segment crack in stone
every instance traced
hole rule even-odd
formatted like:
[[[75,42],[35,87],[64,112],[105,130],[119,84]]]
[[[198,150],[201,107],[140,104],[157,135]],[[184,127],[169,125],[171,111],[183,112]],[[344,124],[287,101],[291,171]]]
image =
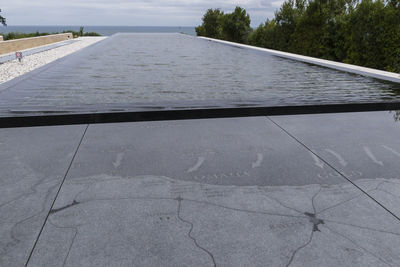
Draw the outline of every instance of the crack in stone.
[[[63,265],[61,266],[65,266],[71,250],[77,236],[78,232],[78,226],[81,226],[79,225],[78,225],[74,227],[67,227],[59,226],[54,223],[49,219],[48,221],[50,225],[51,225],[56,228],[63,229],[73,229],[74,231],[74,235],[68,249],[67,255],[65,257],[63,261]]]
[[[322,190],[321,186],[311,199],[311,203],[314,211],[313,213],[307,212],[301,212],[291,207],[285,205],[274,198],[266,195],[266,197],[275,201],[281,206],[297,212],[306,216],[300,216],[276,213],[265,211],[258,211],[231,207],[211,202],[191,199],[185,199],[180,196],[175,198],[167,197],[135,197],[113,198],[102,198],[82,200],[76,200],[81,194],[90,187],[90,185],[79,192],[75,197],[72,203],[58,209],[54,209],[49,212],[53,214],[76,205],[94,201],[105,201],[132,200],[136,199],[145,200],[172,200],[178,202],[177,212],[177,216],[179,220],[191,226],[187,234],[197,247],[209,255],[213,262],[214,266],[216,266],[216,262],[212,253],[198,244],[196,238],[192,236],[192,232],[194,226],[192,222],[186,220],[181,217],[181,206],[182,201],[188,201],[196,203],[218,207],[239,212],[277,216],[297,218],[308,218],[310,222],[313,226],[311,234],[308,242],[294,250],[290,258],[289,262],[286,266],[291,265],[297,253],[302,249],[309,245],[312,241],[314,232],[321,232],[319,228],[320,225],[324,225],[326,222],[330,222],[359,228],[374,231],[400,236],[400,233],[396,233],[352,224],[325,219],[317,217],[318,214],[330,209],[334,208],[364,195],[360,194],[354,197],[345,200],[330,207],[328,207],[316,213],[315,201],[318,195]],[[67,255],[69,255],[73,243],[78,232],[76,232]],[[374,189],[369,191],[378,190],[382,190],[378,187],[383,183],[381,183]],[[347,239],[351,242],[356,245],[353,240]],[[372,253],[361,247],[360,247],[368,252],[372,255]],[[344,238],[340,233],[336,233]],[[65,266],[66,259],[65,258],[64,264]]]
[[[324,222],[328,222],[333,223],[340,224],[344,225],[358,228],[367,230],[379,232],[389,234],[400,236],[400,233],[397,233],[383,230],[379,229],[376,229],[368,227],[356,225],[342,222],[332,220],[328,219],[323,219]]]
[[[311,242],[313,238],[314,231],[315,230],[311,231],[310,237],[308,241],[306,243],[294,250],[289,261],[286,266],[287,267],[289,267],[292,263],[297,253],[302,249],[308,246]]]
[[[325,227],[335,234],[347,240],[357,247],[360,248],[365,251],[369,254],[376,258],[385,264],[389,266],[393,266],[392,265],[388,263],[378,256],[371,252],[365,248],[357,244],[355,241],[336,231],[327,226],[323,226]]]
[[[6,255],[10,249],[14,248],[17,244],[21,242],[21,240],[17,238],[15,232],[18,226],[40,215],[45,212],[46,208],[46,203],[47,203],[52,191],[56,186],[57,188],[57,184],[48,188],[43,202],[41,208],[41,210],[35,213],[30,216],[16,222],[12,222],[9,224],[13,223],[14,224],[11,228],[10,232],[10,236],[12,240],[11,242],[6,242],[5,247],[1,249],[0,254],[1,255]],[[33,186],[30,188],[34,191],[34,192],[27,194],[29,195],[33,195],[31,194],[37,193],[36,189],[32,189],[33,188],[35,188],[41,184],[40,182],[39,184]],[[6,222],[2,222],[1,224],[8,223]]]
[[[263,194],[263,196],[269,199],[272,199],[273,200],[283,207],[296,212],[300,214],[302,214],[304,213],[292,207],[287,206],[285,205],[277,199],[273,197]]]
[[[192,232],[194,227],[193,223],[182,218],[180,212],[181,214],[181,204],[183,200],[184,199],[180,196],[174,199],[177,201],[178,201],[177,216],[181,221],[190,225],[190,229],[188,233],[188,237],[193,240],[194,244],[200,249],[207,253],[211,258],[213,263],[213,266],[216,267],[217,265],[214,256],[210,251],[199,245],[196,239],[196,238],[191,235]]]
[[[80,202],[78,202],[75,200],[74,199],[72,203],[60,208],[56,209],[49,210],[51,211],[48,213],[53,214],[63,210],[67,209],[76,205],[80,204]]]
[[[2,255],[6,255],[8,252],[8,250],[16,246],[21,240],[16,237],[14,231],[15,233],[15,229],[19,226],[18,225],[22,224],[27,221],[41,214],[44,211],[40,211],[32,215],[17,222],[11,227],[10,236],[12,240],[13,241],[5,243],[5,245],[0,251],[0,256]]]
[[[94,199],[80,200],[81,201],[74,200],[75,204],[70,204],[58,209],[54,210],[52,210],[52,213],[59,212],[57,211],[63,210],[75,205],[86,203],[98,201],[108,201],[131,200],[136,200],[134,199],[143,200],[176,200],[177,202],[177,198],[163,197],[124,197],[122,198],[98,198]],[[265,211],[258,211],[242,209],[230,207],[218,204],[205,201],[196,200],[184,198],[186,199],[183,200],[197,203],[214,206],[236,211],[249,213],[269,215],[276,216],[286,217],[299,218],[308,218],[304,216],[299,216],[287,214],[274,213]]]
[[[316,210],[315,206],[314,201],[317,195],[322,191],[322,187],[320,185],[319,191],[318,189],[317,193],[314,194],[311,200],[311,203],[313,208],[314,214],[316,214]],[[308,216],[307,213],[306,215]]]
[[[358,198],[361,196],[364,196],[364,193],[362,193],[358,194],[358,195],[341,202],[338,203],[334,205],[321,210],[316,213],[319,214],[320,214],[333,208],[335,208],[341,205]]]
[[[301,213],[307,216],[299,216],[287,214],[274,213],[263,211],[258,211],[242,209],[231,207],[205,201],[195,200],[186,198],[183,200],[197,203],[219,207],[230,210],[249,213],[269,215],[276,216],[288,217],[301,218],[310,218],[310,214],[316,215],[313,213]],[[127,197],[123,198],[101,198],[78,201],[74,200],[77,204],[81,204],[90,202],[95,201],[113,201],[134,199],[151,200],[177,200],[176,198],[162,197]],[[317,225],[327,222],[332,222],[351,226],[369,230],[382,232],[400,236],[400,233],[397,233],[385,231],[379,229],[375,229],[367,227],[349,224],[344,223],[327,219],[320,218],[322,219],[315,219],[321,221],[310,221],[312,224],[317,223]],[[348,202],[350,200],[354,199],[363,195],[362,193],[356,197],[346,200],[331,207],[335,207],[342,203]],[[73,205],[71,204],[62,208],[65,209]],[[316,194],[314,197],[315,198]],[[327,209],[323,210],[324,211]]]
[[[316,217],[316,214],[312,213],[305,212],[304,214],[309,217],[309,221],[313,224],[313,232],[317,232],[316,231],[320,232],[319,227],[318,229],[318,225],[323,224],[325,224],[324,220],[320,219]]]
[[[399,198],[400,196],[394,194],[390,192],[383,189],[379,189],[381,188],[377,189],[376,190],[376,191],[380,191],[388,194],[396,198]]]
[[[235,211],[243,212],[248,213],[259,214],[275,216],[287,217],[298,218],[307,218],[304,216],[299,216],[287,214],[274,213],[270,212],[262,211],[257,211],[242,209],[230,207],[218,204],[205,201],[201,201],[190,199],[186,199],[185,197],[185,201],[189,201],[202,204],[214,206]]]

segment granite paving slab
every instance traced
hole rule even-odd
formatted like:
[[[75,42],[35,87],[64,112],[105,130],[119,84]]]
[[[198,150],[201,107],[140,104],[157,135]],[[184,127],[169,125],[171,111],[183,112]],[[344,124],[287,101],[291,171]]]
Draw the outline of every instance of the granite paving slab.
[[[70,177],[86,177],[99,174],[117,175],[121,176],[146,175],[166,176],[188,181],[198,181],[205,183],[227,185],[283,185],[334,184],[345,182],[343,178],[329,177],[330,169],[323,169],[315,165],[315,158],[305,149],[265,117],[213,119],[151,122],[125,123],[90,125],[87,137],[83,142],[83,146],[70,172]]]
[[[316,158],[306,149],[265,117],[246,118],[106,124],[90,126],[27,266],[248,266],[393,266],[400,261],[400,221],[344,178],[332,174],[335,170],[315,165]]]
[[[275,122],[294,136],[331,165],[337,169],[399,217],[400,213],[400,130],[399,112],[381,111],[383,112],[368,112],[356,113],[280,116],[269,117]],[[321,164],[321,169],[327,168],[326,164]],[[333,173],[329,176],[339,175]]]
[[[25,264],[48,214],[57,192],[71,162],[73,155],[77,148],[79,141],[85,130],[85,126],[77,126],[20,128],[0,129],[0,266],[21,266]]]

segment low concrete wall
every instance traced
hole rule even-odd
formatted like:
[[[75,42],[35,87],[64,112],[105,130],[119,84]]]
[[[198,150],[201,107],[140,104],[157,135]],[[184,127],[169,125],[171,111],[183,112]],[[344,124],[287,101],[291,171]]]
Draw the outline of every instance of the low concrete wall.
[[[0,54],[5,54],[23,50],[35,47],[49,44],[67,40],[73,39],[72,33],[66,33],[62,34],[58,34],[36,37],[20,39],[5,41],[0,42]]]
[[[299,61],[322,66],[343,71],[360,75],[398,83],[400,83],[400,74],[391,72],[383,71],[375,69],[369,68],[348,64],[327,60],[311,57],[290,53],[269,49],[252,46],[226,41],[205,37],[199,37],[199,38],[207,40],[225,44],[238,47],[246,48],[254,50],[266,52],[273,55],[281,57]]]

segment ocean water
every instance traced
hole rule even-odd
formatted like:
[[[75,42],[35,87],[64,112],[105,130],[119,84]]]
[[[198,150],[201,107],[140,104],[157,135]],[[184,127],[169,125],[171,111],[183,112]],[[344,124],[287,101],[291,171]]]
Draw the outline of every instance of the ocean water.
[[[123,33],[130,33],[128,32],[137,33],[183,33],[191,35],[196,35],[195,31],[195,27],[184,27],[156,26],[84,26],[84,32],[96,32],[102,35],[107,36],[120,32]],[[80,26],[71,26],[65,25],[67,26],[14,26],[0,27],[0,33],[19,32],[26,33],[43,32],[52,33],[66,31],[68,30],[79,31]]]
[[[374,102],[393,100],[400,100],[400,85],[282,58],[248,49],[244,49],[208,41],[184,34],[170,33],[120,33],[42,68],[27,75],[16,82],[11,81],[0,85],[0,113],[23,114],[27,112],[87,112],[125,110],[149,110],[207,107],[278,106],[291,105]]]

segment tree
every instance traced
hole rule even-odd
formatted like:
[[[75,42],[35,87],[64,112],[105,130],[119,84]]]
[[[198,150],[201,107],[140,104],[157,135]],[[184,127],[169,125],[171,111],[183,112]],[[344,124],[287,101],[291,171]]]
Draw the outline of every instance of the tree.
[[[204,36],[212,38],[220,38],[221,32],[220,22],[221,18],[221,17],[225,14],[219,10],[221,9],[208,9],[207,11],[202,18],[203,24],[197,27],[196,28],[196,32],[198,36]]]
[[[230,41],[242,43],[247,43],[248,37],[251,31],[250,22],[250,17],[247,13],[246,10],[241,8],[242,7],[237,6],[233,13],[222,16],[221,19],[222,35],[223,39]]]
[[[7,26],[6,21],[6,19],[2,16],[0,14],[0,22],[3,26]],[[0,11],[1,13],[1,8]]]
[[[348,63],[364,66],[372,68],[383,69],[385,68],[384,64],[385,58],[383,50],[387,38],[384,38],[386,28],[385,25],[385,6],[382,0],[375,1],[371,0],[362,0],[353,12],[350,13],[347,35],[348,35],[348,49],[346,61]],[[392,25],[391,27],[396,26],[397,25]]]
[[[265,23],[260,25],[257,29],[250,34],[249,39],[249,44],[253,45],[267,48],[271,49],[275,49],[279,50],[280,48],[275,41],[277,40],[276,36],[277,32],[277,25],[275,20],[271,20],[267,19]]]
[[[289,50],[293,52],[315,57],[326,58],[324,59],[335,60],[342,61],[346,55],[342,52],[345,50],[343,42],[343,22],[346,9],[346,4],[345,0],[315,0],[309,2],[307,7],[298,20],[295,30],[291,37]]]
[[[250,17],[245,10],[237,6],[233,13],[228,14],[224,14],[220,9],[208,9],[202,19],[203,21],[202,25],[195,28],[196,32],[198,36],[204,36],[214,38],[222,39],[235,42],[243,43],[247,43],[248,38],[251,31],[250,22]]]
[[[383,41],[384,67],[385,70],[400,73],[400,0],[391,0],[385,7],[384,13],[385,12],[383,24],[383,32],[381,32]]]
[[[275,38],[276,47],[280,50],[289,51],[290,41],[298,23],[301,17],[304,12],[305,6],[305,1],[300,1],[286,0],[282,5],[279,11],[275,12],[275,19],[277,26]]]

